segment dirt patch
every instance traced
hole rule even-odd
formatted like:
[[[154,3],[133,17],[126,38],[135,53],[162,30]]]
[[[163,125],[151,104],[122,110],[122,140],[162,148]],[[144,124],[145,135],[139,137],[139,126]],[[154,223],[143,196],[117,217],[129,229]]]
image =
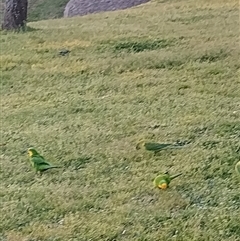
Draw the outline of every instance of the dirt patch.
[[[113,11],[123,9],[125,9],[145,3],[151,1],[149,0],[70,0],[66,6],[64,12],[64,17],[72,17],[77,15],[81,16],[89,14],[107,11]]]

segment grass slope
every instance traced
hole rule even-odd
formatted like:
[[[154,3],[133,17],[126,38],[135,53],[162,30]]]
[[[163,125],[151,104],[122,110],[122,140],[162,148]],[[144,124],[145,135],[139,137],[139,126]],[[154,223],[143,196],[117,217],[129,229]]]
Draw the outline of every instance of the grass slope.
[[[60,18],[63,17],[63,14],[65,7],[69,0],[50,0],[52,1],[46,0],[31,0],[29,1],[28,2],[28,18],[27,20],[28,22],[41,20],[48,19]],[[0,22],[2,22],[3,21],[4,9],[5,0],[1,0],[0,3]]]
[[[59,18],[63,17],[63,15],[64,9],[69,0],[50,0],[52,1],[44,0],[31,0],[29,3],[28,17],[28,21],[36,21],[40,20],[49,19]]]
[[[0,180],[1,210],[0,230],[1,240],[16,241],[61,241],[136,240],[140,241],[173,240],[181,241],[238,240],[240,234],[239,197],[239,180],[234,172],[234,164],[239,160],[240,114],[239,49],[236,44],[239,33],[239,13],[237,1],[215,0],[183,1],[155,1],[130,10],[99,14],[77,18],[42,21],[29,24],[35,31],[23,33],[1,33],[1,138],[0,155],[1,159]],[[165,150],[155,156],[150,153],[135,150],[136,142],[140,137],[160,142],[189,141],[190,145],[180,150]],[[26,148],[33,146],[48,160],[55,164],[62,165],[64,169],[47,171],[42,177],[36,176],[27,161]],[[166,170],[172,173],[183,172],[183,176],[174,180],[168,190],[162,191],[153,188],[152,179],[160,172]],[[59,56],[58,51],[63,48],[71,49],[69,56]]]

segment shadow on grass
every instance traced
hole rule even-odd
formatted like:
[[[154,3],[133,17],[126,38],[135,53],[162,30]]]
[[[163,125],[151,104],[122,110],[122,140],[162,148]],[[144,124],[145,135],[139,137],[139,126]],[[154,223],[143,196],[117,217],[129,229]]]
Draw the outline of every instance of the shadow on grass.
[[[172,60],[168,59],[170,60],[165,60],[154,63],[151,63],[151,65],[147,66],[147,69],[166,69],[170,70],[176,67],[180,67],[184,65],[185,63],[184,61],[178,60]]]
[[[99,46],[97,48],[98,51],[103,52],[110,49],[115,53],[120,53],[124,52],[129,53],[137,53],[145,51],[149,51],[166,48],[169,47],[174,46],[178,39],[172,38],[169,39],[140,39],[134,40],[128,39],[126,40],[108,41],[101,42]],[[178,38],[182,40],[182,37]]]
[[[196,62],[200,62],[201,63],[206,62],[210,63],[211,62],[215,62],[226,58],[228,55],[225,51],[221,49],[220,51],[205,53],[204,54],[200,56],[195,59]]]
[[[134,41],[127,41],[114,44],[113,49],[114,47],[114,52],[122,52],[122,51],[138,53],[138,52],[155,50],[158,49],[165,48],[173,45],[173,39],[155,39],[157,40],[152,40]]]
[[[200,21],[205,21],[211,19],[213,19],[215,16],[211,14],[205,14],[203,15],[194,16],[186,17],[173,18],[169,19],[169,21],[174,22],[179,22],[183,24],[187,25],[199,22]]]
[[[1,35],[7,35],[9,33],[17,33],[22,34],[20,33],[34,32],[39,30],[41,29],[34,28],[27,26],[14,30],[7,30],[1,29],[0,31]]]

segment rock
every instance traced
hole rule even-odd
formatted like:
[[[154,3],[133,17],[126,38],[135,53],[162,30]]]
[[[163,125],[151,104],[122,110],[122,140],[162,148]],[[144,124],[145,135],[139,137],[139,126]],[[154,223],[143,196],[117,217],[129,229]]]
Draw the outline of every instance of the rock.
[[[60,55],[64,56],[70,53],[70,50],[66,49],[63,49],[59,51],[59,55]]]
[[[70,17],[77,16],[77,15],[81,16],[89,14],[107,11],[112,11],[129,8],[135,6],[151,1],[149,0],[70,0],[66,6],[64,12],[64,17]]]

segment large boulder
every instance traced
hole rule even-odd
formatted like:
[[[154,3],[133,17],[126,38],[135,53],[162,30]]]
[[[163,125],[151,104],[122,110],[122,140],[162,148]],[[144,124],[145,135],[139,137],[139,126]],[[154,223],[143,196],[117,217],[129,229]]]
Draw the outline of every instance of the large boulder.
[[[112,11],[120,9],[124,9],[129,8],[147,2],[151,0],[70,0],[66,6],[64,12],[64,17],[72,17],[77,15],[81,16],[89,14],[101,12],[106,11]]]

